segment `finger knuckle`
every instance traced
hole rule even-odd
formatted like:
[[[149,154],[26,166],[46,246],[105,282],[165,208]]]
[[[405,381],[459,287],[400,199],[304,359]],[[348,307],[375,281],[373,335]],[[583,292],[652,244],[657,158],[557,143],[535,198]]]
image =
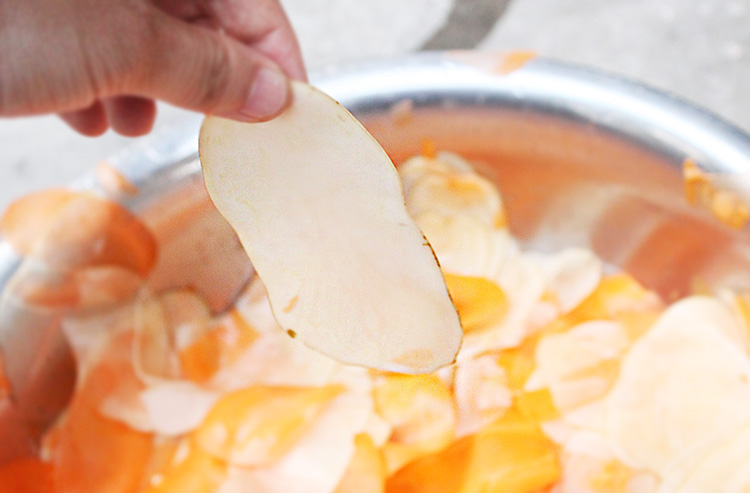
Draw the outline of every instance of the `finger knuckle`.
[[[156,29],[151,19],[147,16],[138,16],[128,13],[110,22],[111,29],[117,32],[128,33],[128,35],[102,37],[101,39],[95,38],[89,33],[85,33],[80,42],[85,58],[85,72],[92,90],[97,97],[107,97],[121,93],[138,85],[148,71],[152,70],[156,43]],[[132,30],[133,24],[139,27]]]
[[[132,75],[147,72],[154,73],[163,63],[163,57],[169,53],[170,47],[166,44],[168,40],[164,35],[163,31],[160,27],[157,19],[153,16],[143,16],[140,27],[128,40],[128,46],[123,52],[121,71],[128,75]]]
[[[207,51],[203,61],[203,66],[199,69],[204,72],[201,80],[204,81],[197,90],[196,102],[199,107],[207,109],[211,109],[215,107],[223,100],[230,85],[232,69],[236,62],[232,51],[226,42],[220,37],[218,37],[218,42],[207,43]]]

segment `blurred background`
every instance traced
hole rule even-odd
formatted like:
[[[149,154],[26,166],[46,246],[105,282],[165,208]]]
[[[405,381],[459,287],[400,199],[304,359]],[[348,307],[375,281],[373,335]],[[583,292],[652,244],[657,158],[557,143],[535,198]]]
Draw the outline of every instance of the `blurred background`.
[[[333,64],[364,59],[385,58],[425,49],[471,48],[485,51],[532,50],[542,56],[595,67],[641,81],[685,98],[716,113],[750,132],[750,0],[408,0],[379,0],[375,2],[353,2],[349,0],[282,0],[299,37],[308,69],[312,72]],[[95,139],[79,136],[54,116],[0,120],[0,210],[17,197],[32,190],[66,183],[134,140],[110,133]],[[161,104],[156,128],[168,126],[184,117],[184,111]]]

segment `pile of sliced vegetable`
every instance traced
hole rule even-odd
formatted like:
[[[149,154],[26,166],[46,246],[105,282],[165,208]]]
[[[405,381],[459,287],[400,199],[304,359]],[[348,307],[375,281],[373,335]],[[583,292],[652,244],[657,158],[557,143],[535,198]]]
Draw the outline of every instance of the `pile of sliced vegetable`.
[[[117,309],[70,311],[62,324],[76,355],[79,370],[77,391],[66,412],[45,436],[40,457],[20,459],[0,467],[0,492],[78,492],[480,493],[494,492],[750,492],[750,296],[727,291],[691,296],[669,306],[625,273],[608,273],[592,252],[578,248],[547,255],[521,250],[507,227],[502,199],[495,187],[460,157],[449,153],[412,158],[398,166],[407,216],[394,172],[381,162],[338,167],[334,176],[319,177],[314,168],[302,179],[312,185],[273,195],[274,180],[293,169],[272,170],[240,176],[236,165],[206,165],[206,159],[232,163],[251,151],[243,148],[234,155],[204,142],[201,147],[209,192],[240,235],[259,271],[230,311],[217,314],[190,288],[154,293],[124,289],[100,298],[78,294],[74,302],[105,303]],[[98,255],[99,263],[73,263],[64,272],[36,278],[33,293],[54,293],[52,279],[92,279],[79,273],[108,265],[109,257]],[[243,139],[245,129],[216,119],[202,138]],[[148,249],[138,248],[139,256],[117,264],[111,276],[144,273]],[[239,192],[230,191],[217,201],[216,188],[232,182],[263,196],[237,207]],[[306,229],[288,228],[284,214],[305,209]],[[389,244],[408,247],[408,258],[377,257]],[[446,310],[447,288],[464,330],[459,352],[453,304]],[[333,190],[332,182],[349,171],[343,182],[358,184],[356,190]],[[356,221],[337,206],[357,203]],[[432,248],[444,277],[432,277]],[[295,109],[312,100],[296,91]],[[335,232],[340,220],[354,237]],[[411,308],[411,316],[400,325],[399,314]],[[0,374],[0,400],[8,393]],[[358,235],[357,221],[372,227]],[[325,253],[310,246],[322,240]]]

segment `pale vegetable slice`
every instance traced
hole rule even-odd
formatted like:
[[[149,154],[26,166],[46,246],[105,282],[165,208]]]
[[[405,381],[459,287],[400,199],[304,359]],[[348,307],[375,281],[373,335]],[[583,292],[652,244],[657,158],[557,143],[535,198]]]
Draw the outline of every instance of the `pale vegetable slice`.
[[[150,424],[153,430],[161,435],[172,436],[177,436],[191,431],[199,426],[220,397],[219,393],[204,389],[191,382],[175,380],[170,382],[163,382],[150,387],[141,392],[140,399],[149,418]]]
[[[347,391],[335,397],[315,418],[307,430],[286,453],[273,463],[265,467],[244,467],[230,466],[227,481],[222,484],[216,493],[243,493],[247,492],[272,493],[280,492],[289,493],[332,493],[344,475],[355,452],[355,436],[361,433],[372,411],[372,400],[369,395],[358,392]]]
[[[730,289],[719,289],[715,295],[717,299],[723,302],[736,319],[737,323],[724,327],[726,335],[738,345],[746,354],[750,355],[750,306],[748,294],[739,294]]]
[[[720,438],[689,451],[668,467],[664,474],[664,481],[659,492],[664,493],[674,491],[699,493],[709,491],[744,492],[750,490],[750,429],[750,422],[742,430],[733,430]]]
[[[215,377],[218,372],[230,366],[246,353],[258,337],[257,333],[235,309],[214,321],[206,331],[188,345],[181,349],[179,357],[183,376],[197,383],[205,384]],[[180,333],[178,331],[178,342]]]
[[[271,333],[276,334],[281,330],[273,314],[268,298],[266,288],[256,275],[250,281],[245,290],[235,303],[235,307],[239,316],[243,319],[261,334]]]
[[[508,310],[508,297],[502,289],[495,283],[485,278],[473,276],[465,276],[446,273],[445,280],[452,299],[458,311],[464,329],[467,333],[472,331],[484,329],[502,321]]]
[[[206,119],[200,133],[200,153],[207,189],[217,207],[235,229],[266,287],[277,322],[292,336],[298,336],[305,344],[338,360],[367,367],[410,373],[430,372],[453,361],[461,342],[461,327],[431,248],[406,211],[398,174],[382,148],[344,108],[322,92],[297,81],[292,83],[293,103],[285,112],[270,122],[246,124],[213,117]]]
[[[456,435],[460,437],[474,433],[487,425],[503,416],[513,403],[513,392],[509,385],[508,379],[505,369],[499,364],[497,355],[490,353],[463,361],[456,370],[454,385],[454,397],[457,408],[457,416]]]
[[[534,321],[535,309],[544,293],[547,285],[544,273],[534,263],[529,261],[524,255],[517,254],[507,260],[494,278],[497,283],[504,292],[508,294],[508,310],[501,322],[493,327],[477,332],[466,332],[459,360],[490,350],[518,347],[526,337],[536,328],[531,325]]]
[[[618,322],[596,320],[582,323],[562,334],[552,334],[544,336],[537,345],[535,358],[537,367],[527,383],[527,389],[549,387],[556,404],[564,413],[601,397],[609,390],[617,376],[618,358],[628,347],[628,335]]]
[[[631,470],[614,459],[611,449],[604,437],[598,434],[587,431],[575,431],[563,444],[561,457],[563,465],[563,474],[557,488],[562,493],[593,493],[616,492],[631,492],[627,485],[633,474]]]
[[[388,442],[382,447],[388,471],[393,472],[405,464],[416,458],[442,449],[452,441],[455,435],[456,413],[449,388],[435,375],[387,375],[377,382],[373,390],[376,410],[392,427],[392,432]]]
[[[179,377],[179,361],[175,353],[172,349],[172,334],[168,319],[159,299],[145,296],[136,303],[134,321],[134,343],[132,349],[132,362],[136,373],[145,384],[154,384],[166,379],[171,379]]]
[[[384,460],[382,454],[373,442],[369,435],[362,433],[354,437],[355,450],[351,461],[334,493],[348,493],[352,492],[363,493],[380,493],[384,492],[386,472]]]
[[[332,382],[334,374],[343,365],[289,337],[281,331],[273,317],[265,289],[257,278],[252,281],[244,295],[238,300],[237,307],[238,314],[251,326],[258,331],[259,337],[230,364],[217,372],[212,379],[212,386],[221,389],[239,389],[251,385],[294,386],[321,386]]]
[[[490,226],[500,225],[504,223],[504,216],[501,197],[493,183],[474,172],[470,165],[457,156],[453,156],[453,165],[444,154],[435,159],[414,158],[403,164],[399,170],[404,186],[404,194],[408,210],[415,217],[427,211],[444,215],[455,215],[470,216]]]
[[[414,216],[415,220],[433,247],[444,271],[462,275],[484,277],[492,280],[496,273],[500,272],[506,264],[518,258],[519,249],[515,241],[507,230],[496,230],[473,217],[462,215],[445,215],[429,211]]]
[[[343,391],[343,386],[332,386],[322,387],[276,387],[258,386],[245,389],[226,395],[216,403],[196,432],[195,439],[200,446],[214,456],[232,464],[243,466],[258,466],[271,464],[292,447],[307,430],[332,399]]]
[[[325,356],[291,340],[283,334],[277,335],[267,334],[260,337],[231,365],[219,371],[211,381],[214,386],[221,389],[235,389],[250,385],[309,386],[325,385],[330,382],[338,363]]]
[[[539,299],[545,291],[547,284],[547,275],[537,266],[525,258],[514,239],[507,230],[498,230],[469,215],[448,215],[427,211],[414,218],[432,245],[444,271],[453,275],[481,277],[496,283],[508,297],[503,303],[505,315],[478,333],[472,333],[467,325],[462,352],[460,358],[474,355],[485,350],[517,346],[527,333],[529,319]]]
[[[623,360],[619,377],[607,399],[608,413],[606,424],[609,437],[620,460],[628,465],[658,473],[678,454],[717,434],[736,428],[750,419],[750,361],[740,348],[726,336],[724,326],[737,322],[727,308],[715,299],[695,296],[684,300],[669,308],[650,331],[636,342]]]
[[[601,281],[603,269],[602,262],[591,250],[576,248],[570,248],[553,255],[535,254],[526,254],[533,257],[548,277],[548,294],[553,298],[561,313],[567,313],[575,308],[594,291]]]

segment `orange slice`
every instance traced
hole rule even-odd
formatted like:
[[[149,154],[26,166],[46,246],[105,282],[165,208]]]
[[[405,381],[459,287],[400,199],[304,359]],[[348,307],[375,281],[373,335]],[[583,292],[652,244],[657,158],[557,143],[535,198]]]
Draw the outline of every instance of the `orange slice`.
[[[620,273],[603,278],[596,288],[583,302],[567,315],[559,320],[568,328],[572,327],[584,321],[603,319],[618,319],[634,312],[642,312],[660,309],[661,303],[657,296],[652,292],[647,290],[631,276],[625,273]]]
[[[90,492],[105,493],[120,493],[124,491],[135,491],[140,482],[149,460],[152,444],[152,435],[139,432],[122,423],[103,417],[84,399],[76,398],[70,407],[65,421],[60,430],[54,452],[55,482],[58,491],[73,493],[86,493]]]
[[[515,412],[511,412],[499,422],[477,433],[460,439],[441,451],[418,459],[410,463],[388,479],[385,490],[389,493],[498,493],[504,492],[525,493],[536,492],[552,485],[559,479],[561,472],[556,447],[535,424]]]
[[[513,403],[514,393],[509,386],[508,377],[505,368],[499,364],[497,354],[489,353],[474,358],[463,360],[457,365],[454,380],[454,392],[458,418],[456,431],[458,436],[462,436],[474,433],[500,418],[506,413]]]
[[[0,219],[0,232],[9,243],[20,253],[25,255],[30,253],[40,235],[50,227],[62,210],[75,197],[76,192],[65,189],[52,189],[44,191],[33,193],[19,199],[11,204]]]
[[[274,462],[300,438],[330,401],[344,389],[340,385],[331,385],[323,387],[312,388],[294,387],[272,387],[258,386],[240,390],[225,396],[215,405],[195,434],[196,443],[213,456],[224,460],[232,464],[246,466],[258,466]]]
[[[377,412],[393,427],[390,439],[383,447],[388,470],[393,471],[414,458],[440,449],[448,444],[455,436],[456,415],[450,391],[442,381],[435,375],[408,376],[404,375],[388,375],[375,385],[373,392]]]
[[[178,449],[172,463],[164,472],[153,475],[149,480],[150,487],[146,488],[145,493],[215,493],[226,476],[226,464],[195,445],[184,443],[182,449]]]
[[[35,458],[21,458],[0,466],[0,491],[11,493],[55,493],[55,489],[53,479],[53,469],[52,465]]]
[[[495,283],[485,278],[452,274],[445,274],[444,276],[449,293],[458,311],[460,320],[465,332],[480,330],[501,322],[508,310],[508,299],[504,291]]]
[[[131,336],[126,333],[112,338],[99,355],[102,359],[84,376],[85,380],[71,402],[64,420],[56,430],[52,451],[56,485],[59,490],[72,493],[94,491],[101,493],[133,491],[140,482],[150,457],[153,439],[151,434],[137,431],[124,422],[141,425],[143,416],[137,394],[144,388],[135,375],[129,360]],[[113,419],[104,415],[102,409],[110,410],[125,422]]]
[[[180,351],[179,358],[183,374],[186,378],[199,383],[205,382],[212,378],[218,371],[229,366],[241,356],[244,350],[248,348],[258,337],[258,332],[243,319],[236,310],[232,310],[228,315],[215,322],[212,327]]]
[[[382,453],[374,444],[369,435],[365,434],[357,434],[354,439],[355,451],[351,461],[343,477],[339,483],[334,493],[382,493],[384,490],[386,470]]]
[[[0,221],[0,231],[19,252],[41,259],[62,269],[100,265],[117,265],[128,268],[142,276],[146,275],[154,264],[156,257],[156,243],[150,231],[134,215],[118,204],[101,198],[89,192],[76,192],[58,189],[30,194],[13,203]]]

